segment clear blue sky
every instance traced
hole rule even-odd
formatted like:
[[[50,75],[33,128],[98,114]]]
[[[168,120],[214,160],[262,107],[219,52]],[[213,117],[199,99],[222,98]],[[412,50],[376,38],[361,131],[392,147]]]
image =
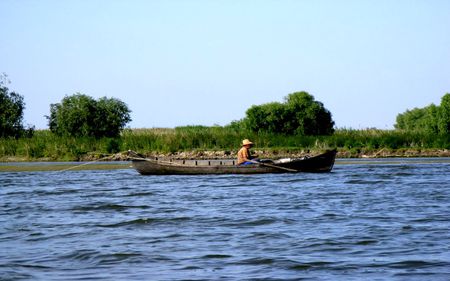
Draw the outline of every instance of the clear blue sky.
[[[298,1],[243,1],[239,0],[199,1],[141,1],[85,0],[52,1],[0,0],[0,72],[7,73],[11,82],[9,88],[24,96],[26,104],[25,124],[32,124],[39,128],[46,128],[50,104],[60,102],[64,96],[80,92],[96,98],[105,96],[118,98],[126,103],[132,111],[131,128],[171,127],[183,125],[225,125],[244,116],[250,105],[282,100],[288,93],[306,90],[332,112],[337,127],[358,128],[376,127],[383,129],[392,128],[397,114],[409,109],[440,103],[441,96],[450,91],[450,1],[444,0],[386,0],[324,1],[320,0]]]

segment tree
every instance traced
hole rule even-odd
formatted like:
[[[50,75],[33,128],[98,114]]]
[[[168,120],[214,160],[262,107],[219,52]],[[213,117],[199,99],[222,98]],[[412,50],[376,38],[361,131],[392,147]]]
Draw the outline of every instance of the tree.
[[[247,116],[245,121],[244,121],[248,128],[249,129],[254,132],[283,132],[284,128],[283,126],[284,116],[286,112],[285,106],[283,104],[276,102],[272,102],[274,103],[269,103],[258,106],[254,105],[247,110],[246,114]]]
[[[130,111],[125,103],[117,99],[113,98],[109,98],[103,97],[97,101],[96,115],[94,119],[95,127],[94,125],[95,130],[94,135],[97,137],[104,136],[109,137],[113,137],[118,136],[127,123],[131,121],[130,114],[129,116]]]
[[[26,131],[22,123],[23,121],[23,115],[25,107],[24,97],[15,92],[10,92],[6,86],[9,82],[5,73],[0,76],[0,137],[19,137],[24,135]],[[29,131],[32,135],[34,129],[30,127]]]
[[[393,126],[397,129],[411,131],[421,131],[436,134],[448,134],[450,131],[450,94],[446,93],[442,98],[440,106],[432,104],[423,108],[415,108],[411,110],[407,110],[403,113],[397,115],[396,122],[397,123]]]
[[[273,102],[261,105],[254,105],[247,110],[244,122],[247,128],[254,132],[262,132],[305,135],[329,135],[333,133],[334,121],[332,120],[331,113],[326,109],[322,103],[314,100],[314,97],[306,92],[295,92],[287,96],[284,103]]]
[[[449,134],[450,132],[450,93],[448,93],[442,97],[440,106],[439,111],[438,126],[437,124],[440,133],[445,134]]]
[[[423,129],[425,124],[425,117],[427,113],[426,109],[424,108],[415,108],[411,110],[407,110],[404,113],[397,115],[396,122],[397,123],[393,126],[397,129],[405,130],[410,131],[419,129]]]
[[[289,130],[301,135],[331,135],[334,131],[334,122],[331,114],[324,106],[322,102],[315,101],[314,97],[306,92],[296,92],[291,94],[290,94],[285,98],[287,107],[289,112],[288,116],[290,119],[290,126]]]
[[[50,105],[50,113],[49,124],[50,130],[58,135],[63,135],[79,137],[82,136],[92,136],[92,129],[94,125],[96,102],[92,97],[78,93],[71,96],[66,96],[61,103],[53,104]]]
[[[59,103],[51,104],[50,109],[50,116],[47,116],[49,123],[50,130],[57,135],[61,135],[79,137],[83,136],[100,137],[117,137],[125,126],[131,119],[129,115],[130,111],[125,103],[117,99],[103,97],[97,101],[91,97],[80,93],[77,93],[71,96],[67,96]]]

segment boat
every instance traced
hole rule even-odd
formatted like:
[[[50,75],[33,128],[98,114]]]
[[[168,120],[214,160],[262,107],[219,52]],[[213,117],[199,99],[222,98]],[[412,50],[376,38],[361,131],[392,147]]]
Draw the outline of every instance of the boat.
[[[302,172],[319,173],[330,172],[334,164],[337,151],[334,149],[315,156],[298,158],[286,158],[275,160],[262,160],[249,165],[236,165],[236,159],[200,159],[196,160],[176,159],[170,159],[146,158],[134,152],[128,154],[134,167],[141,175],[189,175],[212,174],[253,174],[276,173],[295,173]]]

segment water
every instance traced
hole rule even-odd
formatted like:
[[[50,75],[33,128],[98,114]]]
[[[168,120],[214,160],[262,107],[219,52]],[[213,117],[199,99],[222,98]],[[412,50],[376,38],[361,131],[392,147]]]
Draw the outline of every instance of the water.
[[[450,159],[446,158],[437,161],[428,159],[362,160],[339,160],[331,174],[234,175],[210,176],[141,176],[131,169],[97,171],[93,170],[58,172],[0,172],[0,280],[358,280],[450,280]]]

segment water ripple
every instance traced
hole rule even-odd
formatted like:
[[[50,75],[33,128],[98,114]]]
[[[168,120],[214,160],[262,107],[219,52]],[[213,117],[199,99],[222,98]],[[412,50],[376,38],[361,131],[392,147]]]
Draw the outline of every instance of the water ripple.
[[[329,174],[234,175],[210,176],[140,176],[134,170],[68,171],[63,173],[45,172],[0,173],[0,280],[303,280],[450,280],[450,231],[450,164],[444,161],[438,164],[422,163],[418,160],[387,160],[376,164],[358,160],[351,164],[339,165]]]

